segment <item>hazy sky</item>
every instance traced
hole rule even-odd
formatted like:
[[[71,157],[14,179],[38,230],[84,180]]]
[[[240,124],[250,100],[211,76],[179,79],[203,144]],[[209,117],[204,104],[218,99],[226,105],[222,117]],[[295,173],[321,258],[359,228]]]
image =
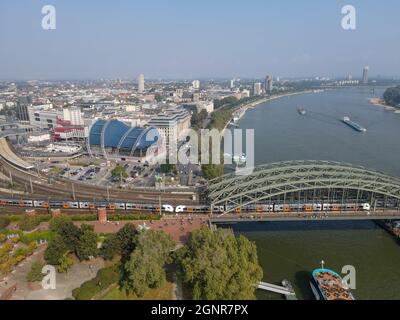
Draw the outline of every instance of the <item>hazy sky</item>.
[[[312,76],[317,75],[340,76],[350,73],[360,78],[364,64],[370,66],[372,75],[400,76],[400,0],[302,0],[117,0],[111,1],[101,0],[0,0],[0,79],[15,79],[134,78],[142,71],[149,78],[260,77],[270,74],[283,77],[292,76]],[[353,4],[357,10],[357,31],[344,31],[341,26],[341,7],[347,4]],[[46,3],[54,5],[57,13],[56,30],[46,31],[41,28],[42,15],[41,10]]]

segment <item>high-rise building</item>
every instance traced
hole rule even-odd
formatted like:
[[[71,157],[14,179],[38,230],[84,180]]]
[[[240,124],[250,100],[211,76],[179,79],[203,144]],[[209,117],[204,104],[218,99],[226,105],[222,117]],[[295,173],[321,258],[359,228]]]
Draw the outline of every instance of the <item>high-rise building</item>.
[[[255,96],[263,94],[262,93],[262,84],[260,82],[256,82],[255,84],[254,82],[253,93]]]
[[[363,70],[362,83],[364,84],[368,84],[369,68],[369,66],[365,66]]]
[[[200,81],[198,80],[194,80],[192,83],[193,88],[197,90],[200,89]]]
[[[233,78],[230,82],[230,88],[233,89],[235,85],[235,81]]]
[[[138,85],[138,93],[143,93],[145,89],[145,78],[144,74],[140,74],[137,79]]]
[[[264,89],[266,93],[270,93],[272,90],[273,81],[271,76],[267,75],[269,76],[266,76],[264,85]]]

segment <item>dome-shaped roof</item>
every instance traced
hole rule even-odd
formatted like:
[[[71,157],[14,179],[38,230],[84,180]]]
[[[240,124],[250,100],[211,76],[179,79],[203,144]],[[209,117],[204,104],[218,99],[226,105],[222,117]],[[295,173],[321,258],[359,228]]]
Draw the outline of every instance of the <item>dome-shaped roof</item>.
[[[90,146],[97,146],[103,148],[116,148],[125,152],[132,153],[137,149],[143,150],[156,143],[160,138],[157,128],[152,127],[148,128],[130,127],[124,123],[118,120],[97,120],[92,126],[90,130],[88,142]]]

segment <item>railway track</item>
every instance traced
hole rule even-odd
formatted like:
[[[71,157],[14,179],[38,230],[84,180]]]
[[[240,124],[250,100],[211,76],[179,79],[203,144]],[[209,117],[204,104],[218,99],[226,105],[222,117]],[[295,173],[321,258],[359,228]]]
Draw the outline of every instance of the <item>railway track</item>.
[[[168,201],[172,204],[193,205],[197,204],[198,200],[193,200],[193,194],[188,194],[154,191],[132,190],[121,190],[109,189],[102,187],[79,183],[74,183],[66,180],[61,183],[57,182],[53,184],[48,184],[46,180],[35,174],[21,170],[13,166],[1,159],[0,162],[4,175],[9,176],[11,172],[13,183],[23,186],[30,191],[31,185],[33,189],[33,194],[29,194],[30,198],[46,199],[50,198],[54,199],[58,198],[62,199],[81,200],[103,200],[111,201],[120,200],[133,201],[143,203],[158,203],[161,197],[162,202]]]

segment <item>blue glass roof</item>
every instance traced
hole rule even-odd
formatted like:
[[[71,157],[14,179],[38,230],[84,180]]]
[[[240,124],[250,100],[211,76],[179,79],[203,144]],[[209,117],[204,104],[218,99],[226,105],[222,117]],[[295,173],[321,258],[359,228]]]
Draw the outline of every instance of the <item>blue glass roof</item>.
[[[118,148],[119,145],[121,150],[122,149],[129,152],[137,145],[137,149],[142,149],[147,148],[158,141],[160,137],[157,129],[152,127],[147,129],[138,127],[132,128],[120,121],[116,120],[107,121],[103,120],[98,120],[91,128],[89,135],[89,139],[90,145],[102,147],[101,135],[104,129],[104,148]]]
[[[120,141],[125,134],[129,129],[129,126],[117,120],[112,120],[107,126],[104,133],[104,146],[107,148],[117,148]]]

